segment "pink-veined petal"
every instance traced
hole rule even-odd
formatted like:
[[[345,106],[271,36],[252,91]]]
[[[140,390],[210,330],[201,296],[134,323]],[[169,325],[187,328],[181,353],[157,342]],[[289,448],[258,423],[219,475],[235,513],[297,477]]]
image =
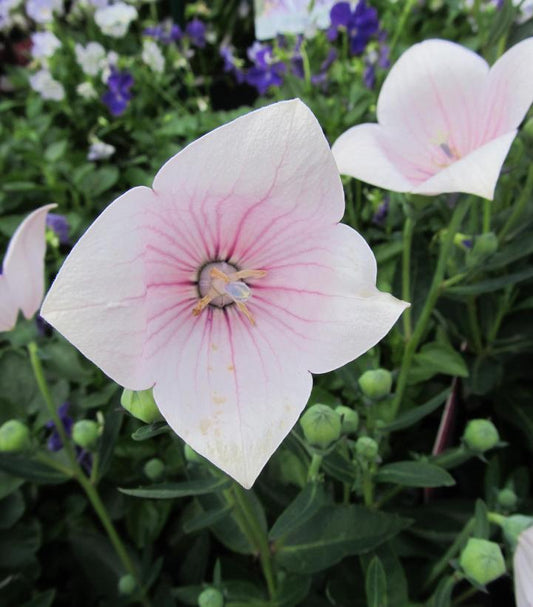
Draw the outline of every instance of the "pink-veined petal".
[[[533,38],[528,38],[512,47],[494,64],[489,73],[485,98],[485,127],[480,136],[480,144],[517,128],[527,112],[533,101]]]
[[[336,166],[321,128],[311,111],[299,99],[279,103],[257,110],[216,129],[193,143],[168,161],[155,176],[153,187],[155,192],[173,208],[176,215],[187,214],[190,234],[187,239],[208,258],[229,258],[238,256],[259,237],[271,218],[296,209],[299,215],[308,217],[320,212],[323,220],[332,223],[340,220],[344,211],[344,197]]]
[[[46,250],[45,231],[47,213],[57,205],[49,204],[34,211],[19,225],[9,243],[3,263],[3,278],[4,286],[1,290],[0,297],[5,298],[2,307],[5,311],[10,305],[15,307],[14,315],[15,319],[20,308],[26,318],[30,319],[40,307],[44,292],[44,258]],[[8,317],[12,317],[12,313],[8,313]]]
[[[188,323],[176,327],[173,340],[164,351],[158,380],[154,388],[154,397],[163,415],[174,431],[196,450],[247,488],[251,486],[265,464],[297,420],[307,401],[312,387],[312,377],[302,366],[296,350],[284,351],[275,339],[256,330],[246,317],[232,307],[225,311],[210,309],[204,315],[193,320],[194,326]]]
[[[466,192],[492,200],[501,168],[511,145],[516,135],[516,131],[511,131],[491,141],[450,165],[411,191],[417,194],[429,195],[447,192]]]
[[[376,289],[376,261],[369,247],[362,237],[350,227],[341,224],[309,235],[309,243],[316,242],[312,248],[287,254],[284,260],[273,266],[267,266],[267,276],[256,282],[248,307],[256,319],[258,334],[270,336],[282,352],[293,352],[308,371],[322,373],[340,367],[368,350],[387,334],[408,304]]]
[[[18,314],[18,305],[13,299],[5,276],[0,275],[0,331],[9,331],[15,326]]]
[[[414,184],[403,174],[398,166],[392,162],[386,151],[387,146],[386,137],[381,126],[376,124],[364,124],[353,127],[344,133],[337,139],[332,147],[332,152],[335,158],[339,172],[356,178],[360,180],[382,188],[400,192],[409,192]]]
[[[517,607],[533,607],[533,527],[530,527],[520,534],[513,561],[515,589],[515,597]]]
[[[131,389],[147,389],[154,383],[144,353],[146,322],[146,284],[144,260],[146,236],[144,225],[146,209],[149,205],[157,204],[153,192],[147,187],[137,187],[127,192],[114,201],[97,219],[78,242],[64,263],[44,301],[41,312],[42,316],[71,342],[88,358],[105,371],[115,381]]]
[[[392,68],[384,83],[380,93],[377,108],[378,122],[386,129],[407,140],[414,140],[419,151],[418,161],[429,168],[443,155],[439,147],[442,142],[462,156],[474,149],[480,120],[480,94],[483,93],[489,68],[483,58],[462,46],[445,40],[429,40],[412,46],[404,53]],[[439,167],[434,166],[435,173]]]

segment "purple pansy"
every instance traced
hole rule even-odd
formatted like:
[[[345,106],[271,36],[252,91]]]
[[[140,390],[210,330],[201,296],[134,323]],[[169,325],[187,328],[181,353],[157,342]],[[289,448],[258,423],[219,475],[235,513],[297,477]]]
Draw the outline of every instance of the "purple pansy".
[[[335,49],[331,48],[328,53],[327,57],[321,64],[319,72],[311,77],[312,84],[317,85],[325,85],[327,80],[327,72],[339,55]]]
[[[187,24],[186,29],[186,33],[190,40],[193,45],[199,48],[204,48],[206,43],[206,27],[204,23],[196,18]]]
[[[179,25],[169,22],[165,22],[157,25],[145,28],[144,35],[153,38],[163,44],[169,44],[178,41],[183,37],[183,33]]]
[[[245,77],[244,73],[238,66],[238,60],[234,54],[234,50],[231,46],[227,44],[220,45],[219,53],[224,62],[223,69],[225,73],[231,73],[235,76],[236,80],[239,84],[243,82]]]
[[[352,55],[359,55],[364,51],[371,37],[377,33],[379,28],[378,18],[376,9],[367,5],[365,0],[359,0],[353,11],[349,2],[338,2],[332,8],[330,14],[331,25],[328,31],[328,38],[332,41],[336,39],[340,30],[345,29],[348,35],[350,51]]]
[[[274,60],[271,46],[266,44],[255,42],[248,50],[248,56],[254,65],[248,69],[245,80],[248,84],[256,88],[259,94],[263,94],[272,86],[280,86],[283,82],[283,76],[286,71],[286,67],[283,62]]]
[[[64,245],[69,243],[69,224],[67,220],[63,215],[52,213],[48,213],[46,221],[46,225],[55,233],[59,240],[59,243]]]
[[[378,207],[374,214],[372,219],[372,223],[380,226],[384,225],[388,214],[389,208],[389,200],[388,195]]]
[[[47,447],[49,451],[56,452],[63,448],[63,443],[53,420],[51,420],[46,423],[46,428],[53,429],[47,441]],[[65,429],[67,436],[71,436],[72,427],[74,423],[73,419],[68,414],[68,410],[70,406],[70,402],[65,402],[59,407],[58,412],[59,417]]]
[[[131,88],[134,82],[133,76],[129,73],[125,71],[121,72],[112,66],[110,75],[107,81],[108,91],[102,97],[102,102],[106,105],[113,116],[119,116],[125,111],[132,96],[129,89]]]

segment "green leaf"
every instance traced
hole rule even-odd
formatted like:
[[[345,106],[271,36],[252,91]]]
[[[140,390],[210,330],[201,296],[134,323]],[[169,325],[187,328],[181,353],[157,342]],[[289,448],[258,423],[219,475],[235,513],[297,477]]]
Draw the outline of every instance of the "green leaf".
[[[164,433],[171,432],[171,429],[165,421],[160,421],[147,425],[142,426],[133,432],[131,436],[133,440],[139,441],[143,441]]]
[[[473,537],[484,539],[489,539],[490,533],[490,527],[488,519],[488,510],[487,506],[483,500],[479,499],[476,500],[474,520],[474,528],[472,533]]]
[[[337,506],[326,506],[318,510],[316,514],[284,536],[282,541],[274,542],[276,558],[279,565],[295,573],[312,573],[323,570],[338,562],[346,556],[368,552],[386,541],[410,525],[410,521],[395,515],[368,509],[358,505],[339,505]]]
[[[0,529],[6,529],[12,527],[20,518],[23,514],[25,509],[25,503],[20,491],[16,491],[0,501]]]
[[[0,499],[2,499],[9,495],[18,489],[19,486],[23,484],[23,479],[7,474],[0,472]],[[0,462],[2,457],[0,454]]]
[[[408,461],[404,461],[383,465],[373,479],[377,482],[394,484],[411,487],[432,487],[451,486],[455,485],[454,479],[447,471],[440,467],[426,462]]]
[[[320,509],[330,501],[325,493],[323,485],[319,483],[309,483],[303,489],[282,513],[275,522],[269,533],[269,539],[273,541],[278,539],[289,532],[294,526],[303,524],[310,518]]]
[[[208,479],[196,480],[179,483],[161,483],[150,486],[133,489],[119,488],[119,491],[127,495],[144,498],[155,499],[171,499],[212,493],[217,491],[221,491],[230,487],[231,483],[230,479],[223,477],[218,478],[214,477]]]
[[[56,593],[55,589],[51,589],[40,593],[28,601],[24,603],[21,607],[51,607],[55,598]]]
[[[218,523],[226,518],[232,512],[232,507],[229,503],[220,508],[206,511],[187,520],[183,524],[183,529],[185,533],[193,533]]]
[[[112,188],[119,179],[119,173],[118,168],[110,166],[106,167],[102,167],[83,176],[80,183],[80,188],[86,195],[92,199],[97,197]]]
[[[344,456],[337,451],[333,451],[324,458],[322,465],[323,470],[331,477],[342,482],[348,483],[352,484],[357,477],[357,473],[354,464]]]
[[[277,596],[275,600],[267,603],[268,606],[273,607],[293,607],[304,604],[303,602],[309,593],[311,585],[311,577],[307,576],[293,575],[289,574],[283,578],[278,588]]]
[[[461,377],[468,377],[468,369],[463,357],[448,344],[439,342],[434,342],[425,345],[413,358],[413,363],[408,376],[408,384],[414,384],[422,382],[438,374],[442,374]]]
[[[64,140],[57,141],[49,145],[44,152],[44,156],[45,160],[49,163],[53,163],[60,159],[65,153],[67,146],[68,142],[65,138]]]
[[[485,293],[497,291],[511,285],[528,280],[533,277],[533,268],[530,267],[520,271],[496,278],[489,279],[470,285],[451,287],[445,290],[445,294],[462,296],[469,295],[477,295]]]
[[[124,411],[120,408],[112,409],[107,413],[105,417],[103,434],[100,440],[98,451],[98,462],[99,462],[97,479],[102,479],[109,467],[113,456],[114,450],[124,415]]]
[[[452,594],[455,583],[453,576],[450,576],[441,580],[434,594],[430,603],[431,607],[451,607],[452,603]]]
[[[40,525],[36,519],[33,519],[17,525],[11,529],[0,532],[0,545],[2,549],[0,552],[0,569],[7,569],[11,570],[21,568],[30,563],[41,544],[41,529]]]
[[[387,590],[387,581],[386,574],[381,561],[377,556],[374,556],[371,561],[367,569],[365,583],[367,602],[367,607],[388,607]]]
[[[8,474],[19,477],[32,482],[48,484],[59,484],[68,481],[71,477],[66,475],[31,457],[27,457],[22,455],[6,454],[0,454],[0,469]]]
[[[399,415],[395,420],[387,425],[383,429],[384,432],[392,432],[404,429],[410,427],[422,419],[436,410],[445,402],[449,395],[451,390],[450,388],[447,388],[439,393],[424,404],[419,406],[414,407],[408,411]]]

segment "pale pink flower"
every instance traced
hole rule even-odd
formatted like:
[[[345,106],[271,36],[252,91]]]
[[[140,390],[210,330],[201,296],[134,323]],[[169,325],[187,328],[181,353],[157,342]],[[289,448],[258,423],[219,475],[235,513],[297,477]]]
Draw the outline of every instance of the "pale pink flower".
[[[0,276],[0,331],[9,331],[15,326],[19,310],[21,310],[26,318],[30,319],[40,307],[44,293],[44,257],[46,249],[45,234],[46,217],[49,210],[57,205],[49,204],[34,211],[18,226],[9,243],[2,267],[2,272]]]
[[[280,103],[252,112],[200,138],[168,161],[156,175],[152,188],[134,187],[111,204],[83,236],[65,262],[44,303],[41,315],[119,384],[136,391],[153,387],[155,402],[171,427],[195,450],[249,488],[266,462],[293,426],[304,407],[312,387],[312,374],[333,370],[360,355],[382,339],[407,305],[376,289],[376,260],[363,238],[351,228],[338,223],[344,212],[343,190],[330,149],[313,114],[298,100]]]
[[[533,38],[528,38],[511,48],[490,68],[484,59],[462,46],[443,40],[429,40],[413,46],[405,52],[391,70],[382,87],[377,106],[378,124],[364,124],[351,128],[336,141],[332,150],[341,173],[390,190],[426,195],[433,195],[446,192],[465,192],[492,199],[502,165],[521,122],[533,101]]]
[[[521,533],[518,539],[518,544],[514,556],[514,571],[515,593],[516,603],[517,607],[533,607],[533,527],[530,527]]]

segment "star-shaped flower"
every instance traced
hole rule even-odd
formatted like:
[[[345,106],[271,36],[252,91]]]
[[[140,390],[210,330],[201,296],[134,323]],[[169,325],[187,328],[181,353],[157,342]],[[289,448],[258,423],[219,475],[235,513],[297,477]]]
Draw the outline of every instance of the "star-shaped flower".
[[[200,138],[168,161],[156,175],[152,188],[134,187],[111,204],[82,237],[65,262],[44,303],[41,315],[119,384],[136,391],[153,387],[155,402],[171,427],[194,449],[248,487],[297,420],[312,389],[312,373],[325,373],[350,361],[377,343],[389,330],[407,304],[375,289],[376,261],[364,239],[350,227],[338,223],[344,212],[343,188],[331,153],[321,128],[309,109],[298,100],[280,103],[252,112]]]
[[[20,309],[27,319],[31,319],[39,308],[43,298],[44,290],[44,258],[46,249],[45,232],[46,220],[48,211],[57,205],[52,204],[41,207],[33,212],[18,226],[9,243],[0,274],[0,331],[9,331],[15,326]]]
[[[341,173],[390,190],[428,195],[450,192],[465,192],[492,199],[501,167],[520,124],[533,101],[533,38],[528,38],[510,49],[490,68],[484,59],[462,46],[443,40],[429,40],[413,46],[405,52],[391,70],[382,87],[377,106],[378,124],[365,124],[353,127],[343,134],[335,143],[332,150]]]

